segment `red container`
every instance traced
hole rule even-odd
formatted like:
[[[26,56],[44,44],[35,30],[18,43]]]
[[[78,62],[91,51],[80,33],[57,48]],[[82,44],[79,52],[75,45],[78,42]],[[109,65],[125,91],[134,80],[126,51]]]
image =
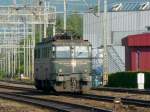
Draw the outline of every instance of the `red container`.
[[[150,33],[146,33],[144,34],[130,35],[123,39],[122,38],[122,43],[125,47],[125,53],[126,57],[125,58],[125,62],[126,70],[129,71],[150,71]]]

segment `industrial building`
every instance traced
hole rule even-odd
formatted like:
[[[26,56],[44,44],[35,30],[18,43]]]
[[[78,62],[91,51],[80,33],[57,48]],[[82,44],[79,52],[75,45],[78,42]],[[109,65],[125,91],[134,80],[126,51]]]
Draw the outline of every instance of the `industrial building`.
[[[107,48],[108,60],[107,58],[108,64],[108,73],[118,72],[123,71],[125,71],[125,47],[121,45],[121,40],[125,37],[132,34],[136,34],[148,32],[150,29],[150,11],[146,8],[149,8],[149,5],[146,4],[142,7],[140,4],[138,8],[131,10],[120,10],[122,9],[112,10],[107,12],[107,20],[106,18],[107,23],[105,27],[107,27]],[[96,14],[90,13],[84,14],[84,23],[83,35],[84,39],[88,40],[92,43],[93,47],[93,58],[94,56],[93,63],[93,69],[96,69],[97,67],[102,65],[102,60],[103,56],[102,55],[104,31],[104,14],[102,11],[101,13],[94,15]],[[97,66],[96,63],[96,62],[98,62]],[[136,6],[137,8],[137,3]]]
[[[143,33],[145,34],[130,35],[123,39],[122,38],[122,42],[125,47],[125,67],[127,71],[149,71],[150,69],[150,57],[149,59],[150,55],[150,33]]]

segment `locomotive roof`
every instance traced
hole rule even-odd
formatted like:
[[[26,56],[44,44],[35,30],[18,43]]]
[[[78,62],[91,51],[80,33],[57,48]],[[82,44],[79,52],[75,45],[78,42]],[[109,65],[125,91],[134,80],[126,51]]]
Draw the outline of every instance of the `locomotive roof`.
[[[40,45],[44,45],[47,44],[45,45],[49,44],[57,46],[65,46],[80,45],[84,45],[88,46],[91,45],[89,42],[84,40],[78,39],[78,37],[75,33],[68,31],[64,33],[56,34],[55,36],[47,38],[43,38],[42,40],[43,41],[37,44]]]
[[[57,46],[66,46],[79,45],[80,46],[81,45],[90,46],[91,45],[88,41],[84,40],[54,40],[56,41],[51,41],[41,42],[36,45],[40,45],[51,44]]]
[[[89,45],[91,44],[87,41],[81,40],[58,40],[56,41],[55,41],[51,44],[55,45],[59,45],[57,46],[62,45]]]

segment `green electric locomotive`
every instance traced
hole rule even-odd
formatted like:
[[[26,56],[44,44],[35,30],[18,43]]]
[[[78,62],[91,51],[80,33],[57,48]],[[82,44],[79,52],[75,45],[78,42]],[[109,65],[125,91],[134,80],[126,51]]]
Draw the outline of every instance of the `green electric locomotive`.
[[[63,92],[85,92],[89,90],[91,86],[91,69],[92,65],[91,50],[91,44],[87,41],[76,39],[72,39],[70,35],[69,37],[67,34],[62,34],[54,37],[50,39],[45,39],[41,42],[36,45],[35,50],[35,77],[34,75],[35,81],[35,87],[40,90],[52,91]]]

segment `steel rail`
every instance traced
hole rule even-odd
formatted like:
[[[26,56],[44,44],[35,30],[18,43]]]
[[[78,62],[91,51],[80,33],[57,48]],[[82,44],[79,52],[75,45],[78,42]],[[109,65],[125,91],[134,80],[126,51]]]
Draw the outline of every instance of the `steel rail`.
[[[52,94],[54,95],[67,96],[76,98],[80,98],[93,100],[97,101],[112,102],[113,102],[116,97],[110,96],[95,95],[89,94],[77,94],[63,93],[59,94],[57,92],[56,94]],[[128,105],[134,105],[144,107],[150,107],[150,100],[144,100],[134,99],[128,98],[118,97],[120,98],[122,103]],[[35,90],[34,90],[30,88],[18,87],[7,85],[0,85],[0,88],[14,89],[26,91],[36,92],[42,94],[43,94],[42,92]]]
[[[132,88],[133,89],[125,88],[120,88],[106,87],[102,87],[98,88],[93,88],[93,90],[101,91],[105,91],[116,92],[126,92],[134,94],[146,94],[150,95],[150,89],[148,90],[145,89],[143,90],[136,89]]]
[[[17,87],[9,85],[4,85],[0,84],[0,88],[8,89],[15,90],[27,91],[34,92],[38,92],[36,89],[32,88],[23,87],[19,87],[15,86]]]
[[[21,80],[19,81],[20,80],[16,81],[7,79],[3,80],[0,80],[0,82],[3,82],[15,84],[28,85],[34,85],[34,84],[30,82],[30,83],[25,82]]]
[[[135,99],[127,98],[119,97],[120,98],[122,103],[126,105],[133,105],[143,107],[150,107],[150,100],[143,100]],[[109,96],[103,96],[97,95],[86,94],[82,95],[79,95],[73,96],[77,98],[78,96],[78,98],[82,98],[94,100],[108,102],[114,102],[115,98],[116,98],[118,97]]]
[[[14,94],[10,93],[0,92],[0,97],[2,98],[14,100],[16,101],[25,103],[39,106],[47,108],[54,109],[65,112],[112,112],[111,110],[107,110],[93,107],[83,105],[73,104],[68,103],[64,102],[57,101],[51,100],[49,100],[38,98],[28,96],[19,94]]]
[[[82,95],[78,94],[62,93],[61,94],[61,96],[67,96],[76,98],[80,98],[93,100],[97,101],[112,102],[113,102],[116,97],[110,96],[101,96],[99,95],[85,94]],[[120,98],[122,103],[128,105],[134,105],[144,107],[150,107],[150,101],[146,100],[131,99],[127,98]],[[31,88],[18,87],[10,86],[0,85],[0,88],[13,89],[15,89],[25,91],[35,92],[39,94],[43,94],[43,92],[31,89]],[[55,94],[53,92],[53,96],[54,95],[60,95],[59,93],[55,93]]]

